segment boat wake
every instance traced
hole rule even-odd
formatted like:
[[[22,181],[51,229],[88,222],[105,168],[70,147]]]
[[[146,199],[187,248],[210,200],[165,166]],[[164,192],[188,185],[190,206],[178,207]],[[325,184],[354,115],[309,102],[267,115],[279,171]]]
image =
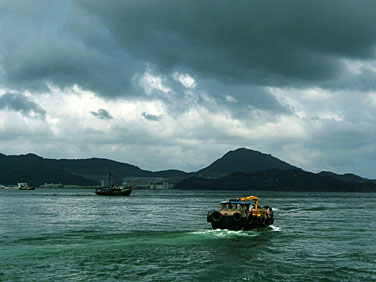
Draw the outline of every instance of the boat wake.
[[[275,225],[270,225],[270,228],[274,231],[281,231],[280,227],[274,226]]]
[[[274,231],[278,232],[281,231],[281,228],[274,225],[271,225],[266,228],[262,230],[237,231],[230,230],[224,229],[206,230],[202,230],[190,232],[188,233],[194,235],[208,236],[221,237],[221,238],[226,237],[254,237],[258,236],[262,233],[270,231]]]
[[[224,229],[218,229],[214,230],[205,230],[193,232],[189,233],[193,235],[198,235],[208,237],[226,238],[237,237],[255,237],[259,234],[255,231],[235,231]]]

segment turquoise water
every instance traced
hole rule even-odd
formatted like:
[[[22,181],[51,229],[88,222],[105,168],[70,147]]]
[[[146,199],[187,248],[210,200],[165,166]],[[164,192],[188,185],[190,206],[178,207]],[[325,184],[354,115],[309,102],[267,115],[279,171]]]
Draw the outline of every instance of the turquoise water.
[[[106,197],[96,196],[93,190],[60,190],[39,189],[32,191],[6,190],[0,188],[0,281],[253,281],[257,280],[276,281],[369,281],[376,280],[376,194],[334,193],[283,193],[191,191],[151,191],[145,190],[133,191],[132,197]],[[212,230],[206,220],[207,211],[218,208],[220,200],[252,194],[260,196],[260,204],[273,207],[275,215],[274,225],[266,230],[239,232],[223,230]]]

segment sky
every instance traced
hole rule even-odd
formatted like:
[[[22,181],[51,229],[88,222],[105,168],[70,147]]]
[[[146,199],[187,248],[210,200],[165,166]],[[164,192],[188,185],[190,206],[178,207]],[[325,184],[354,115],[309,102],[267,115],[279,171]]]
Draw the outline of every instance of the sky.
[[[273,1],[247,0],[226,1],[222,0],[120,0],[116,1],[82,0],[0,0],[0,152],[7,155],[17,155],[31,152],[46,158],[106,158],[135,165],[147,170],[179,169],[186,171],[196,171],[205,167],[229,151],[242,147],[267,153],[305,170],[315,172],[355,173],[363,177],[376,179],[376,8],[376,1],[361,0]]]

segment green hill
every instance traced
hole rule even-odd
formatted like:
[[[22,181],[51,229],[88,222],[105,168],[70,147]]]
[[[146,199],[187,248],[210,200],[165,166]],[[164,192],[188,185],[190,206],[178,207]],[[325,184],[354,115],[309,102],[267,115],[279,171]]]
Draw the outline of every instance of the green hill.
[[[18,183],[19,182],[26,182],[32,186],[38,186],[45,183],[61,183],[71,185],[78,185],[82,186],[97,185],[97,182],[78,175],[71,174],[51,164],[52,163],[34,154],[26,154],[28,155],[10,156],[1,155],[0,160],[0,183],[9,185]]]
[[[325,171],[323,171],[317,174],[320,176],[327,176],[332,177],[338,179],[342,181],[351,182],[365,183],[366,182],[372,182],[376,183],[376,181],[365,178],[363,178],[354,174],[349,173],[343,174],[342,175],[331,172]]]
[[[263,153],[243,148],[240,148],[235,150],[230,151],[207,167],[198,171],[197,173],[199,176],[210,177],[218,177],[227,175],[236,172],[250,173],[259,171],[263,171],[271,169],[278,169],[282,170],[297,169],[297,168],[268,154]]]
[[[177,189],[202,190],[238,190],[261,191],[297,191],[330,192],[376,192],[376,183],[370,182],[358,182],[342,181],[336,178],[329,176],[323,176],[298,169],[284,170],[273,169],[271,170],[262,171],[251,173],[234,173],[221,178],[214,179],[195,177],[188,178],[183,180],[174,187]]]
[[[59,183],[83,186],[98,185],[104,179],[108,179],[108,173],[112,172],[112,183],[121,182],[126,177],[167,178],[169,182],[175,184],[175,189],[250,190],[304,191],[368,191],[375,192],[376,181],[363,178],[353,174],[340,175],[330,172],[322,172],[318,174],[307,172],[267,154],[243,148],[240,148],[229,152],[208,166],[194,173],[188,173],[174,169],[155,172],[144,170],[136,166],[111,160],[98,158],[82,159],[46,159],[33,154],[29,154],[16,156],[0,154],[0,184],[7,185],[15,184],[19,182],[26,182],[33,186],[38,186],[45,183]]]
[[[15,184],[19,182],[26,182],[33,186],[38,186],[45,183],[61,183],[67,185],[71,185],[88,186],[100,184],[102,179],[107,179],[110,171],[112,174],[112,183],[121,183],[124,177],[159,177],[176,178],[180,180],[188,175],[184,172],[177,170],[171,170],[154,172],[143,170],[136,166],[125,163],[118,162],[106,159],[97,158],[83,159],[63,159],[59,160],[53,159],[45,159],[34,154],[30,154],[15,156],[16,155],[7,156],[0,153],[0,184]]]

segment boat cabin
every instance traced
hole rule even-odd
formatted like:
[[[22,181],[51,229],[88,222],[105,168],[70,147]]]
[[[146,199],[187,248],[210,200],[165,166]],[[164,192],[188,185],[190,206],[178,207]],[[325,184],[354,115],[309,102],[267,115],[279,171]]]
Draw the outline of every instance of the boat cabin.
[[[254,210],[253,202],[247,202],[228,200],[230,201],[222,201],[220,207],[222,213],[227,214],[232,214],[236,212],[238,212],[242,214],[244,216],[250,212]]]

